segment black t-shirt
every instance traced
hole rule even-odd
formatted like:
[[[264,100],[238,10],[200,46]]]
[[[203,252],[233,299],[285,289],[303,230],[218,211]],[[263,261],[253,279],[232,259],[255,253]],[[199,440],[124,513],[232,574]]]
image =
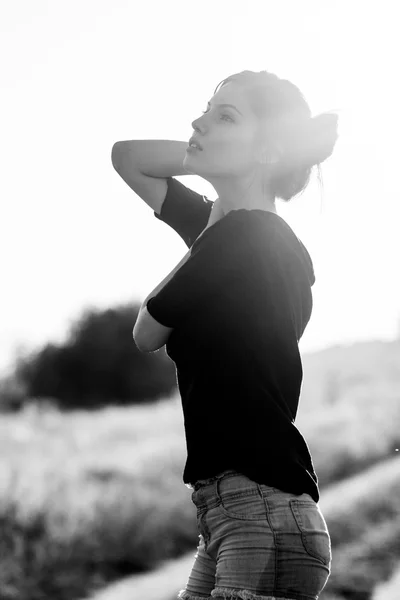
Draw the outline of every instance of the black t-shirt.
[[[319,499],[318,481],[306,441],[294,423],[297,411],[303,373],[298,343],[310,318],[312,309],[312,286],[315,280],[312,262],[307,250],[284,219],[277,214],[259,209],[233,209],[198,237],[207,224],[213,202],[188,188],[175,178],[169,177],[167,194],[160,215],[154,212],[155,217],[165,222],[179,234],[191,250],[191,256],[158,293],[147,302],[148,311],[160,324],[173,328],[166,345],[167,354],[175,362],[177,379],[183,409],[187,451],[187,459],[183,475],[184,483],[193,483],[197,480],[211,477],[226,469],[235,469],[257,482],[296,494],[308,493],[317,503]]]

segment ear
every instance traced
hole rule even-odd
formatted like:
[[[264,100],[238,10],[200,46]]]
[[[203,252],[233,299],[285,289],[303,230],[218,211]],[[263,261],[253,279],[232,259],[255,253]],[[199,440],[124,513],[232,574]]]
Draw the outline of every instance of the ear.
[[[263,154],[260,160],[261,164],[266,164],[273,165],[279,162],[281,156],[277,153],[273,154],[269,153],[270,154],[264,153],[266,154]]]
[[[267,164],[274,165],[279,162],[282,156],[282,150],[279,145],[275,145],[268,148],[262,148],[258,161],[262,164]]]

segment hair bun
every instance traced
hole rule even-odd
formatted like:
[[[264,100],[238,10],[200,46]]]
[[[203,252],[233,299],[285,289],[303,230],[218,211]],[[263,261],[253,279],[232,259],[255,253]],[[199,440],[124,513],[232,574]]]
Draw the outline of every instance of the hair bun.
[[[326,112],[311,118],[309,124],[309,134],[304,140],[305,145],[304,152],[305,166],[311,167],[324,161],[332,154],[336,142],[338,138],[338,116],[336,113]]]
[[[338,122],[339,118],[336,113],[326,112],[313,117],[299,118],[287,131],[283,144],[284,152],[281,160],[276,167],[273,177],[273,189],[276,196],[287,201],[303,189],[309,179],[312,167],[321,163],[331,156],[338,137]]]
[[[284,152],[281,160],[276,172],[276,175],[280,176],[293,170],[309,169],[325,160],[332,154],[338,135],[337,131],[338,121],[338,115],[335,113],[325,112],[313,117],[304,116],[298,117],[291,115],[287,118],[279,120],[283,125],[281,125],[280,136]]]

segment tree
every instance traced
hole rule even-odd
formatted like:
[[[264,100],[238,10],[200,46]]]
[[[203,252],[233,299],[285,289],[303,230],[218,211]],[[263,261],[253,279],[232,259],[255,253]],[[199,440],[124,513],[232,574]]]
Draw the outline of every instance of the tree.
[[[66,342],[63,346],[48,343],[40,351],[19,357],[15,369],[15,378],[25,387],[28,398],[39,397],[52,397],[61,408],[96,408],[110,403],[122,405],[148,402],[170,394],[176,389],[176,377],[175,366],[165,352],[165,347],[156,352],[146,353],[139,351],[133,340],[132,333],[140,307],[133,305],[123,305],[103,311],[91,309],[85,311],[72,327]]]

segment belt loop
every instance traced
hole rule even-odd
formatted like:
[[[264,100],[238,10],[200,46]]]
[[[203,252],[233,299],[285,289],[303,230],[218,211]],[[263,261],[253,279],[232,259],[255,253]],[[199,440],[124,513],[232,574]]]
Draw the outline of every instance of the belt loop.
[[[222,500],[220,495],[219,486],[222,477],[218,478],[217,477],[215,484],[215,493],[217,500],[217,505],[218,505],[222,504]]]
[[[219,490],[220,482],[225,476],[231,473],[234,473],[234,470],[230,469],[232,470],[226,470],[218,475],[216,476],[215,487],[215,494],[217,498],[218,504],[222,503],[221,495]]]

